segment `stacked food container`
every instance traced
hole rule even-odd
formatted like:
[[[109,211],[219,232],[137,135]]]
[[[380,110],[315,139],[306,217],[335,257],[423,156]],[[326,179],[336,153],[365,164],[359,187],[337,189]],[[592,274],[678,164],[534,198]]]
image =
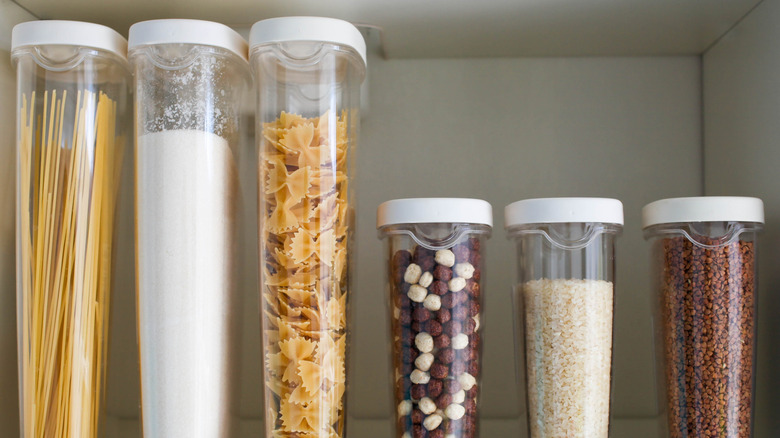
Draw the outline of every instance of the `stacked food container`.
[[[137,310],[140,357],[143,430],[146,437],[234,437],[236,357],[236,325],[239,321],[235,285],[236,267],[238,180],[237,169],[240,110],[241,97],[250,85],[246,43],[240,35],[222,24],[193,20],[155,20],[135,24],[130,30],[130,58],[135,74],[136,146],[136,202]]]
[[[259,223],[263,355],[265,364],[265,436],[296,436],[343,437],[346,433],[346,393],[349,340],[348,312],[352,290],[350,285],[354,224],[354,201],[351,188],[351,156],[356,146],[360,113],[360,85],[365,75],[366,63],[365,42],[356,27],[341,20],[311,17],[293,17],[266,20],[256,23],[250,33],[250,55],[258,92],[257,118]]]
[[[757,234],[764,226],[763,202],[755,198],[725,197],[667,198],[650,204],[643,209],[643,224],[646,236],[652,243],[656,291],[654,302],[658,371],[658,394],[666,420],[665,428],[670,438],[719,436],[739,438],[752,436],[755,393],[755,362],[757,283]]]
[[[99,436],[103,414],[108,338],[116,199],[124,152],[129,141],[130,73],[126,58],[126,40],[108,27],[88,23],[57,21],[38,21],[17,25],[13,30],[12,58],[17,70],[17,309],[21,434],[25,437],[66,436],[90,438]]]
[[[439,198],[418,198],[388,201],[380,205],[377,214],[377,227],[386,244],[389,303],[391,311],[391,332],[396,438],[451,436],[469,438],[478,437],[478,401],[481,369],[482,297],[484,289],[484,272],[485,242],[492,230],[492,208],[488,202],[473,199]]]
[[[610,425],[615,265],[615,239],[622,230],[623,212],[621,201],[613,199],[591,198],[549,198],[518,201],[506,207],[505,216],[509,236],[517,244],[518,264],[518,283],[515,293],[518,321],[517,345],[525,345],[517,353],[524,361],[527,399],[529,433],[532,438],[551,437],[608,437]]]

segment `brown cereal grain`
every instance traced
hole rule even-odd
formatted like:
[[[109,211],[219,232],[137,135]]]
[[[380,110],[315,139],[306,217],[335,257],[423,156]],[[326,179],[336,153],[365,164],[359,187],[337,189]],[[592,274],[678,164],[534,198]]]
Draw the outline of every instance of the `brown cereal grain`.
[[[480,297],[480,287],[478,281],[480,280],[472,278],[473,279],[468,280],[466,285],[465,290],[472,298],[477,299]]]
[[[453,274],[451,269],[445,266],[441,265],[437,265],[433,272],[433,277],[437,280],[443,282],[447,282],[452,279]]]
[[[465,362],[462,360],[455,360],[451,365],[451,371],[452,375],[456,376],[456,377],[461,375],[466,372],[467,367]]]
[[[430,290],[430,292],[440,296],[442,296],[448,293],[448,286],[446,282],[437,280],[432,283]]]
[[[479,374],[480,370],[480,365],[478,360],[473,360],[469,362],[467,372],[470,374],[475,376]]]
[[[429,334],[435,338],[440,336],[443,332],[443,328],[442,324],[435,320],[429,320],[426,324],[426,330]],[[434,338],[434,343],[436,340]]]
[[[411,392],[410,392],[413,399],[417,399],[417,400],[421,399],[426,396],[427,390],[426,385],[418,384],[414,384],[411,388]]]
[[[443,324],[451,320],[451,311],[445,308],[441,308],[437,313],[436,318],[439,322]]]
[[[454,321],[458,321],[459,326],[463,327],[462,326],[465,321],[469,316],[469,309],[465,306],[459,306],[452,309],[452,317]]]
[[[670,438],[697,437],[714,437],[747,438],[752,436],[753,370],[755,319],[755,250],[752,242],[737,241],[714,247],[701,247],[684,236],[660,240],[663,254],[660,303],[665,361]]]
[[[438,408],[443,410],[452,403],[454,397],[450,394],[443,394],[437,398],[436,403],[436,404]]]
[[[412,316],[414,321],[420,322],[424,322],[429,320],[431,317],[431,312],[427,309],[423,307],[421,308],[416,308],[413,312]]]
[[[439,363],[435,363],[431,366],[430,371],[431,377],[438,379],[446,379],[449,375],[449,367],[443,364]]]
[[[453,319],[443,325],[444,333],[451,337],[453,337],[462,332],[462,327],[461,323]],[[453,313],[453,317],[455,317],[454,312]]]
[[[441,297],[441,304],[442,308],[447,309],[451,309],[457,304],[455,298],[454,294],[450,293],[447,293]]]
[[[438,397],[443,391],[443,385],[442,381],[434,378],[432,378],[427,385],[428,395],[433,398]]]
[[[456,380],[447,380],[445,381],[444,382],[444,391],[447,393],[452,394],[456,393],[462,389],[460,382]]]
[[[452,363],[455,357],[455,351],[451,348],[446,348],[439,350],[437,354],[437,358],[441,363],[448,364]]]
[[[434,338],[434,346],[435,348],[440,350],[448,347],[451,345],[451,341],[450,337],[445,334],[441,334],[441,335]]]
[[[422,426],[425,416],[417,405],[425,397],[431,398],[442,411],[452,403],[453,395],[462,389],[457,377],[469,371],[479,382],[478,365],[480,348],[476,322],[472,318],[473,314],[479,314],[481,309],[480,267],[481,260],[479,239],[470,239],[449,249],[455,254],[456,263],[472,262],[476,275],[467,280],[464,290],[453,293],[449,291],[448,281],[454,277],[453,268],[435,263],[435,251],[418,246],[410,251],[402,250],[396,251],[391,258],[388,269],[392,302],[398,309],[392,309],[398,317],[391,319],[393,336],[398,338],[394,344],[393,367],[400,377],[395,386],[396,404],[410,399],[413,405],[411,415],[397,416],[397,437],[403,437],[405,433],[413,437],[444,438],[448,433],[460,438],[476,438],[476,416],[465,415],[461,420],[451,420],[442,413],[443,419],[441,425],[430,432]],[[412,302],[407,295],[410,285],[403,281],[403,274],[410,263],[418,264],[424,272],[430,272],[435,279],[428,287],[428,293],[440,295],[442,307],[436,311],[426,308],[422,303]],[[433,362],[428,370],[430,378],[427,384],[412,384],[409,377],[416,367],[414,361],[420,354],[414,342],[416,334],[428,332],[434,339]],[[457,351],[451,348],[451,337],[465,332],[469,339],[469,346]],[[474,385],[466,394],[473,402],[478,392],[478,385]]]

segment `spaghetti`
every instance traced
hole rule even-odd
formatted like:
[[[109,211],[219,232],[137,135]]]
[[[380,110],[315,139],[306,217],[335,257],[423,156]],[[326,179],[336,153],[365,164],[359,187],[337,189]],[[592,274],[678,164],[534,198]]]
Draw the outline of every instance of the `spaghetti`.
[[[105,94],[84,90],[77,92],[75,107],[67,91],[45,91],[41,103],[35,93],[22,96],[18,145],[18,273],[20,325],[19,335],[20,379],[23,437],[29,438],[66,436],[88,438],[98,436],[99,420],[104,391],[107,350],[111,262],[114,214],[124,139],[117,136],[117,104]]]

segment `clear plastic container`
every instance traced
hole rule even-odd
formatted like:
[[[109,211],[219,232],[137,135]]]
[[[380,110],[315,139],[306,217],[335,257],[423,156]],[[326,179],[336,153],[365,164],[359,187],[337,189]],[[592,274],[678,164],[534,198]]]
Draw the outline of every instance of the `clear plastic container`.
[[[136,223],[137,311],[141,378],[143,433],[145,437],[232,437],[237,359],[235,334],[240,315],[236,290],[237,211],[239,196],[237,171],[240,105],[251,81],[247,59],[247,44],[241,36],[222,24],[193,20],[155,20],[135,24],[130,28],[129,56],[135,75],[136,145]]]
[[[388,201],[379,206],[377,216],[379,235],[386,243],[388,289],[391,329],[395,431],[396,438],[430,437],[435,438],[453,437],[464,438],[478,438],[478,405],[480,381],[483,321],[482,317],[485,276],[484,272],[485,242],[492,230],[492,208],[485,200],[445,198],[418,198]]]
[[[763,202],[755,198],[725,197],[698,197],[660,200],[647,205],[643,210],[643,223],[646,238],[651,241],[655,276],[654,316],[655,322],[658,396],[665,421],[664,436],[675,438],[714,437],[743,438],[753,437],[756,337],[757,265],[757,233],[762,229],[764,221]]]
[[[51,436],[89,438],[100,436],[104,401],[117,195],[125,146],[129,139],[130,103],[129,99],[130,73],[126,58],[126,41],[111,28],[89,23],[58,21],[36,21],[16,25],[12,37],[12,57],[17,73],[17,306],[21,435],[26,438]]]
[[[518,201],[506,207],[505,213],[508,235],[517,244],[518,266],[518,282],[514,295],[517,312],[517,354],[525,366],[526,394],[530,438],[566,437],[575,438],[603,438],[609,435],[610,425],[615,261],[614,244],[624,225],[622,204],[619,200],[596,198],[549,198]]]
[[[349,189],[351,156],[356,144],[359,124],[360,86],[365,76],[366,62],[365,42],[356,27],[341,20],[312,17],[288,17],[260,21],[252,27],[250,35],[250,54],[258,95],[256,139],[258,144],[259,241],[263,343],[265,370],[265,436],[345,437],[349,298],[354,224],[354,200]]]

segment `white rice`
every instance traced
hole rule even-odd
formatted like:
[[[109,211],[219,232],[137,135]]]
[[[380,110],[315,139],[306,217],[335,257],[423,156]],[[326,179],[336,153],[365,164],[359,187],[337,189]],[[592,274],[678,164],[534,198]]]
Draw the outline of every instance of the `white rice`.
[[[613,307],[613,283],[599,280],[543,279],[528,282],[522,286],[524,308],[526,369],[529,417],[531,437],[585,437],[592,438],[607,437],[609,427]]]

